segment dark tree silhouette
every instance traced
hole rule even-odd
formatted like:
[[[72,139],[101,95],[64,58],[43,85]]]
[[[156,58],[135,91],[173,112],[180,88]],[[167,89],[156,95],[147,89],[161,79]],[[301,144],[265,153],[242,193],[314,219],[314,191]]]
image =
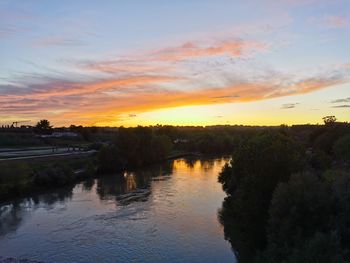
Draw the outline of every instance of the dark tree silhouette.
[[[336,121],[337,120],[335,116],[326,116],[322,118],[326,126],[327,125],[333,125]]]
[[[44,120],[40,120],[36,125],[35,128],[36,132],[40,133],[41,134],[51,134],[52,132],[52,126],[51,126],[49,121],[45,119],[42,119]]]

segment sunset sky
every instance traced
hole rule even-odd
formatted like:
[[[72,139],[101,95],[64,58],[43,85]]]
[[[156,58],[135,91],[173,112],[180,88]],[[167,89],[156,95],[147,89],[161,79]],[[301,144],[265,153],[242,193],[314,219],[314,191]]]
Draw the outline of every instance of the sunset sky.
[[[270,125],[308,123],[321,123],[323,116],[334,115],[341,121],[350,121],[350,0],[255,0],[230,1],[218,0],[179,0],[175,1],[131,0],[124,1],[60,0],[0,0],[0,124],[10,124],[14,121],[31,120],[24,124],[33,124],[40,119],[47,118],[56,126],[75,124],[105,126],[126,126],[162,124],[185,125],[239,124],[250,125]]]

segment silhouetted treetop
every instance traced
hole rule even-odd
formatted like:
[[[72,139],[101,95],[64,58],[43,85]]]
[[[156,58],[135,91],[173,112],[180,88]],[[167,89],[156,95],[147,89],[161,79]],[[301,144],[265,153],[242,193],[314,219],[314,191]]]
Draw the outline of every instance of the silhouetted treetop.
[[[337,120],[335,116],[326,116],[322,118],[326,126],[327,125],[333,125],[336,121]]]
[[[49,121],[45,119],[40,120],[37,124],[36,123],[35,129],[38,133],[45,134],[50,134],[52,131],[52,126],[51,126]]]

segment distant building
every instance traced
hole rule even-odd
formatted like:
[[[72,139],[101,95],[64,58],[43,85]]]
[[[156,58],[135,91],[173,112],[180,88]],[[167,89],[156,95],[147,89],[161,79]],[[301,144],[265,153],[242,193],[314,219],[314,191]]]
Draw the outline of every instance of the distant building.
[[[174,140],[175,145],[176,144],[181,143],[186,143],[189,141],[186,139],[182,139],[178,138]]]
[[[48,135],[40,135],[41,138],[53,138],[70,137],[77,137],[78,135],[77,133],[69,131],[62,131],[58,132],[53,132],[52,134]]]

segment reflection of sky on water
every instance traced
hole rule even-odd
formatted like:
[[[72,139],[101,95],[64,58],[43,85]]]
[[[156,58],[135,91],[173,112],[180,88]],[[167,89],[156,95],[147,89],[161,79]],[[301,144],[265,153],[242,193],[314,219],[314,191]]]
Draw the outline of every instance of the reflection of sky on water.
[[[98,261],[109,262],[126,262],[133,261],[160,262],[165,260],[173,262],[231,262],[235,259],[229,245],[224,239],[223,231],[217,219],[217,212],[225,195],[217,181],[217,174],[226,161],[221,160],[177,160],[161,165],[149,167],[135,171],[113,176],[104,176],[97,179],[87,180],[73,187],[15,202],[1,207],[0,214],[0,256],[18,256],[35,260],[54,262],[94,262]]]

